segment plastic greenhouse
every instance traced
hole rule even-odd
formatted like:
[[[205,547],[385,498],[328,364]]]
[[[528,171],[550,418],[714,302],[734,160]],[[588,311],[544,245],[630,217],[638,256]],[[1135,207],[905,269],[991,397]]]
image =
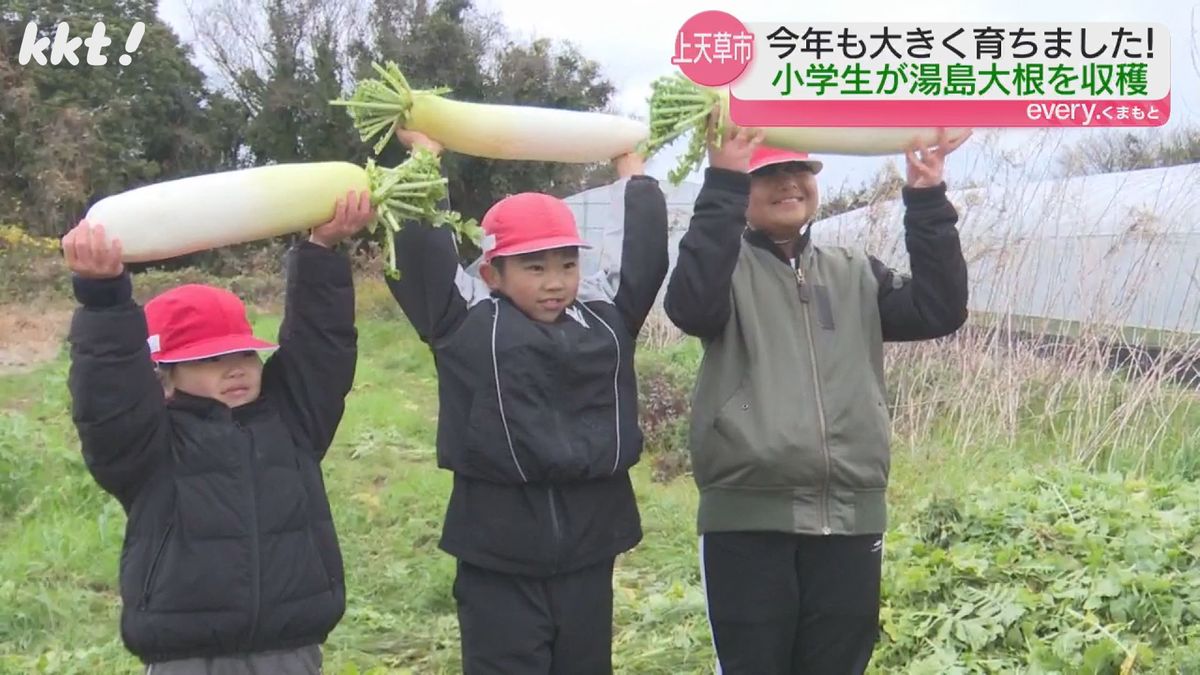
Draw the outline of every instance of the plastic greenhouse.
[[[960,230],[971,276],[971,310],[975,319],[1002,319],[1034,332],[1075,333],[1082,327],[1109,327],[1122,330],[1125,339],[1150,346],[1170,336],[1182,338],[1194,347],[1200,339],[1200,163],[1174,167],[1081,177],[1018,182],[950,192],[951,199],[960,210]],[[907,269],[900,201],[895,199],[814,223],[815,241],[862,246],[896,268]],[[596,188],[567,198],[587,239],[596,240],[614,210],[606,188]],[[674,187],[664,182],[670,214],[672,266],[679,240],[688,225],[699,185],[686,183]]]

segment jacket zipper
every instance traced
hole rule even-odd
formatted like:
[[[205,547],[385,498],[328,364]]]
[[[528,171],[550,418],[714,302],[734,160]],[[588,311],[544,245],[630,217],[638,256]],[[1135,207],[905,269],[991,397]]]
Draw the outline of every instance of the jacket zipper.
[[[547,492],[552,528],[554,539],[553,565],[553,573],[558,574],[562,534],[554,494],[555,487],[552,484],[547,486]]]
[[[321,565],[322,571],[330,585],[331,592],[335,583],[334,578],[330,572],[322,554],[320,547],[310,525],[306,525],[306,532]]]
[[[614,405],[616,410],[614,427],[616,444],[613,468],[609,475],[615,475],[621,461],[621,413],[619,381],[622,362],[621,357],[621,346],[620,341],[614,329],[595,312],[584,303],[579,304],[608,331],[613,338],[616,350],[616,363],[613,376]]]
[[[798,286],[809,349],[815,394],[820,425],[822,449],[825,462],[825,476],[822,485],[822,534],[827,535],[831,534],[831,529],[829,525],[829,486],[831,478],[831,457],[827,440],[827,429],[815,345],[808,308],[809,296],[804,273],[798,257],[796,260],[795,273]]]
[[[153,558],[144,584],[142,600],[140,607],[141,610],[146,610],[150,601],[152,586],[166,545],[173,529],[173,523],[168,523],[167,527],[160,541]]]
[[[561,380],[556,378],[554,388],[557,394],[553,407],[555,429],[559,437],[565,445],[564,451],[569,459],[574,460],[576,456],[575,447],[563,421],[560,405],[566,397],[566,392],[561,391]],[[554,327],[555,340],[559,343],[561,357],[565,357],[569,343],[565,332],[561,327]]]
[[[548,484],[547,491],[552,528],[554,540],[553,561],[553,571],[556,575],[559,567],[562,545],[562,531],[555,499],[555,488],[554,484]],[[559,391],[553,406],[556,431],[566,446],[564,450],[570,460],[575,458],[575,452],[571,437],[563,422],[560,404],[565,398],[565,392]],[[565,355],[569,344],[565,330],[555,325],[554,331],[555,337],[561,350],[561,354]],[[560,385],[561,380],[555,379],[556,384]]]
[[[253,649],[259,620],[261,591],[260,584],[260,558],[257,513],[256,478],[254,455],[255,447],[253,435],[241,423],[235,423],[237,427],[249,440],[249,450],[245,457],[249,463],[250,505],[250,517],[252,565],[251,572],[251,593],[252,603],[251,626],[247,641],[247,648]]]

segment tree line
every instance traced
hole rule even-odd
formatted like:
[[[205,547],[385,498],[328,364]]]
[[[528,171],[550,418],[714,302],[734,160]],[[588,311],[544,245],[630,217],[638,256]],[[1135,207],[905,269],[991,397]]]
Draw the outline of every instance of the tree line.
[[[157,15],[155,0],[8,0],[0,18],[0,220],[21,223],[32,233],[57,237],[102,197],[149,183],[210,172],[284,162],[342,160],[365,164],[371,149],[360,139],[346,110],[328,101],[349,95],[358,78],[375,76],[370,63],[395,60],[415,87],[451,87],[451,96],[464,100],[607,111],[615,89],[598,64],[570,44],[544,39],[516,41],[496,16],[484,13],[470,0],[216,0],[190,8],[196,51]],[[478,219],[495,200],[513,192],[536,189],[565,196],[612,178],[609,166],[496,161],[450,154],[446,158],[453,208]],[[72,36],[88,36],[97,20],[103,20],[112,43],[107,66],[19,64],[17,57],[27,22],[34,21],[51,40],[57,23],[67,22]],[[129,66],[115,62],[130,28],[141,20],[147,30]],[[393,142],[376,160],[389,165],[403,161],[405,150]],[[199,64],[213,64],[214,77],[206,77]]]
[[[197,52],[157,15],[157,0],[7,0],[0,8],[0,222],[19,222],[34,234],[57,236],[79,219],[96,199],[144,184],[203,173],[283,162],[342,160],[364,164],[371,150],[359,138],[345,109],[328,102],[350,94],[355,80],[375,76],[370,63],[396,61],[415,87],[451,87],[451,96],[465,100],[602,111],[610,110],[615,87],[598,64],[571,44],[545,39],[517,41],[496,15],[485,13],[470,0],[201,0],[188,6]],[[613,179],[610,166],[497,161],[451,154],[446,157],[453,209],[479,219],[490,204],[507,194],[533,189],[565,196]],[[1200,162],[1200,132],[1188,127],[1167,135],[1160,130],[1104,132],[1063,150],[1058,171],[1066,176]],[[117,64],[115,53],[103,67],[19,65],[17,57],[28,21],[36,21],[42,34],[51,37],[58,22],[66,22],[74,36],[86,36],[101,19],[118,55],[131,26],[142,20],[147,30],[129,66]],[[897,195],[902,178],[894,170],[859,188],[830,194],[822,216]],[[393,142],[377,160],[390,166],[403,160],[405,150]],[[208,78],[199,64],[208,63],[216,72]]]

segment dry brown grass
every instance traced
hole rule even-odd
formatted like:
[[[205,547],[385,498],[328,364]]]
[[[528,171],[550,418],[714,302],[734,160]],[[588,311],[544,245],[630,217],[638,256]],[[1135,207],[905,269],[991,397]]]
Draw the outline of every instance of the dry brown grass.
[[[1054,342],[1030,337],[1002,325],[998,327],[971,321],[954,337],[931,342],[886,345],[886,363],[895,447],[919,454],[934,453],[966,460],[982,452],[1053,455],[1094,468],[1127,470],[1139,473],[1155,470],[1192,471],[1200,462],[1200,342],[1190,348],[1191,357],[1176,359],[1145,352],[1121,341],[1120,335],[1105,331],[1086,332],[1076,339]],[[683,340],[659,309],[648,322],[646,348],[660,349]]]
[[[0,375],[27,371],[46,361],[53,359],[58,353],[68,327],[70,315],[68,309],[26,305],[12,304],[0,307]]]
[[[955,338],[934,343],[889,345],[887,361],[895,434],[902,447],[919,448],[932,442],[964,457],[978,450],[1020,452],[1052,446],[1056,453],[1092,468],[1131,470],[1140,473],[1169,465],[1188,470],[1196,461],[1191,456],[1200,446],[1200,396],[1179,382],[1195,364],[1159,358],[1131,369],[1118,363],[1127,345],[1089,338],[1048,348],[1043,342],[999,330],[967,329]]]

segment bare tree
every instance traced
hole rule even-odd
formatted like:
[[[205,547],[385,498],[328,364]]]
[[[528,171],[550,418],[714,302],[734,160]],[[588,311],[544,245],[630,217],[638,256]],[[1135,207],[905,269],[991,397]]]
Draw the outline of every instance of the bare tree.
[[[1063,152],[1059,159],[1060,175],[1072,176],[1129,171],[1151,168],[1175,166],[1200,162],[1200,129],[1193,125],[1179,127],[1168,134],[1158,129],[1143,129],[1135,131],[1106,130],[1088,137]]]
[[[346,54],[355,41],[368,33],[369,0],[217,0],[183,0],[200,51],[213,62],[223,80],[216,85],[232,94],[253,114],[259,112],[263,103],[247,81],[252,76],[265,81],[279,65],[281,54],[298,62],[311,61],[322,46],[338,54]],[[342,80],[350,82],[352,65],[344,58],[340,65]],[[272,20],[288,20],[287,30],[273,29]],[[287,40],[287,44],[278,44],[281,37]]]

